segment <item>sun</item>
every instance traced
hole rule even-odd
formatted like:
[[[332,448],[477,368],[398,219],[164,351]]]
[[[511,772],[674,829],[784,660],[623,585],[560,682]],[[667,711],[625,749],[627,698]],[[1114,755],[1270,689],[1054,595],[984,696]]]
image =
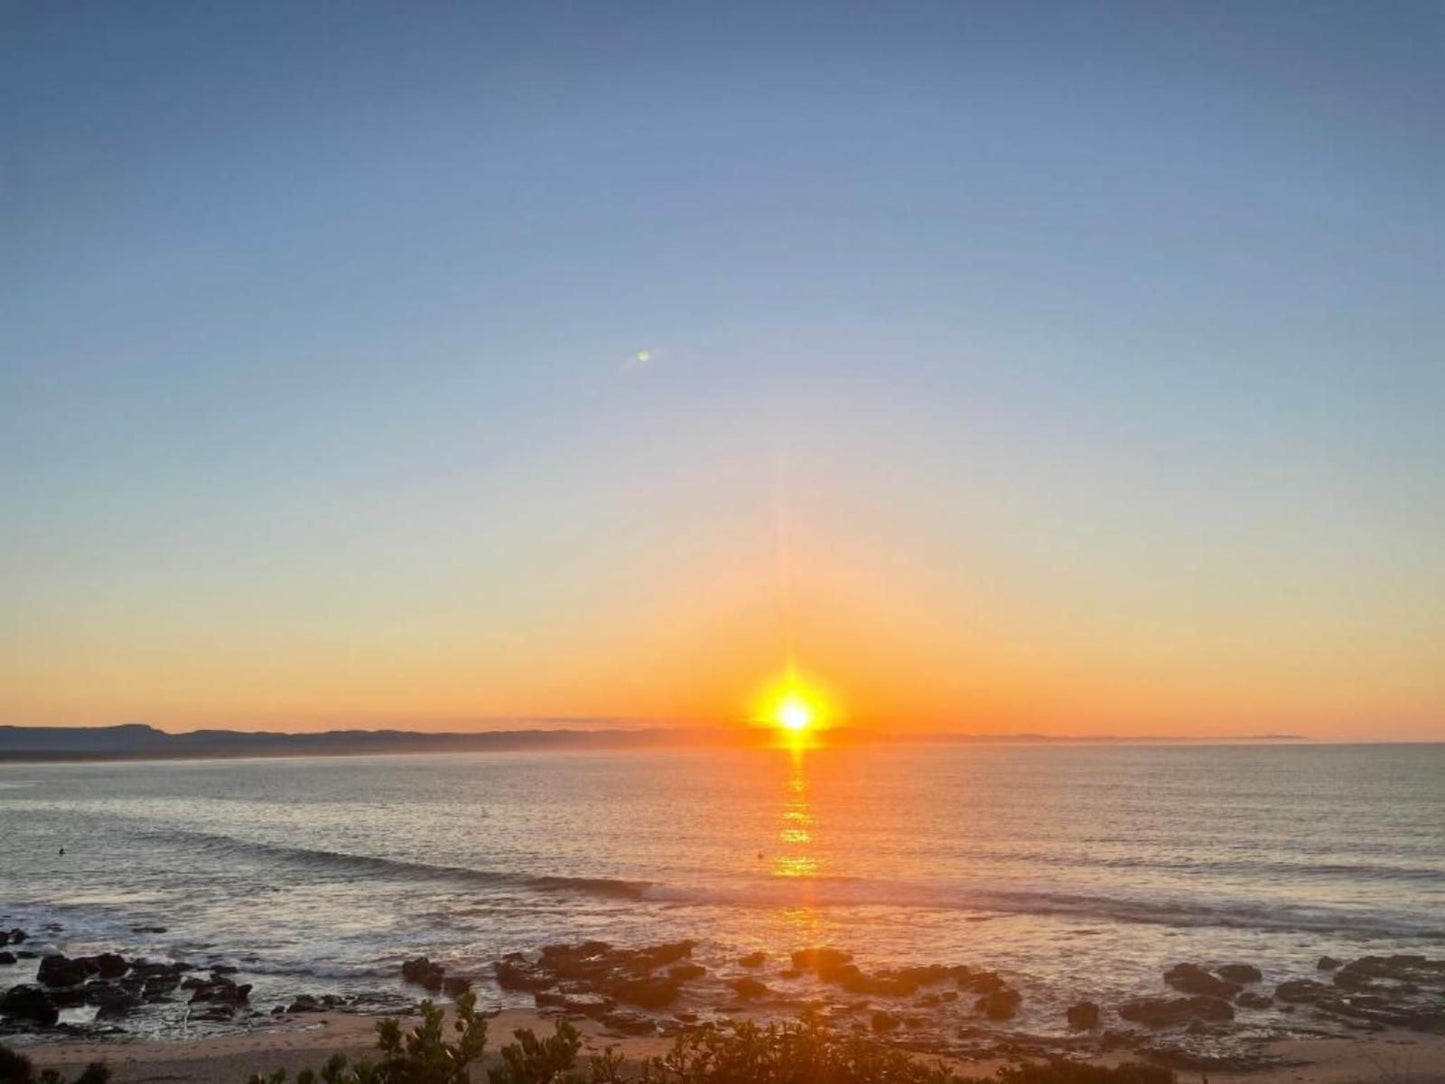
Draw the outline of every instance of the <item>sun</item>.
[[[839,716],[837,701],[829,689],[791,665],[756,690],[748,717],[751,725],[771,730],[790,746],[799,748],[816,743],[834,725]]]
[[[775,722],[784,729],[794,733],[800,733],[807,730],[813,723],[815,713],[811,706],[799,695],[793,693],[786,696],[777,706],[774,713]]]

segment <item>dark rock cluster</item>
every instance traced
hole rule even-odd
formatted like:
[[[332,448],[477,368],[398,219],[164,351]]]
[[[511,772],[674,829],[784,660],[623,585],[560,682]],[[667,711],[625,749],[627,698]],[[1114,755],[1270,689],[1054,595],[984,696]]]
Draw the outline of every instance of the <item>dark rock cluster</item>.
[[[1317,970],[1330,975],[1331,981],[1309,978],[1292,979],[1279,983],[1271,994],[1243,988],[1263,982],[1263,973],[1251,964],[1229,964],[1210,971],[1190,962],[1176,965],[1164,973],[1165,984],[1190,997],[1136,999],[1118,1007],[1121,1018],[1155,1028],[1233,1020],[1234,1009],[1261,1010],[1280,1004],[1289,1012],[1299,1005],[1356,1027],[1394,1027],[1427,1032],[1445,1032],[1445,961],[1412,955],[1366,956],[1346,964],[1327,955],[1319,960]]]
[[[551,945],[544,947],[536,961],[521,953],[510,953],[496,963],[496,978],[502,989],[532,992],[536,1005],[594,1017],[613,1029],[628,1034],[648,1034],[654,1029],[652,1021],[618,1006],[626,1005],[645,1010],[661,1010],[675,1002],[684,984],[707,974],[706,968],[691,961],[694,942],[684,941],[635,949],[619,948],[602,941],[590,941],[575,945]]]
[[[425,956],[403,962],[402,975],[406,981],[420,986],[434,993],[443,992],[452,997],[460,997],[472,988],[472,979],[457,975],[447,976],[442,965],[435,963]]]
[[[958,989],[982,995],[975,1002],[976,1009],[991,1019],[1000,1020],[1013,1017],[1021,1000],[1021,995],[1009,987],[997,973],[992,971],[975,971],[964,965],[930,965],[882,970],[867,974],[852,962],[852,954],[830,947],[816,947],[793,952],[791,974],[814,973],[824,982],[838,986],[847,993],[866,996],[900,998],[914,996],[921,988],[952,982]]]
[[[116,1019],[146,1003],[168,1001],[182,983],[182,976],[193,969],[190,964],[153,962],[142,958],[131,960],[113,952],[75,958],[56,953],[41,958],[34,984],[13,985],[0,996],[0,1015],[43,1027],[54,1026],[62,1009],[89,1005],[97,1008],[97,1020]],[[22,931],[12,930],[7,937],[12,944],[26,940]],[[232,995],[227,1003],[236,1004],[246,999]]]
[[[1281,982],[1273,994],[1278,1001],[1309,1007],[1322,1015],[1369,1028],[1396,1027],[1415,1031],[1445,1033],[1445,960],[1431,960],[1419,955],[1371,956],[1330,968],[1319,969],[1333,972],[1331,984],[1307,978]]]

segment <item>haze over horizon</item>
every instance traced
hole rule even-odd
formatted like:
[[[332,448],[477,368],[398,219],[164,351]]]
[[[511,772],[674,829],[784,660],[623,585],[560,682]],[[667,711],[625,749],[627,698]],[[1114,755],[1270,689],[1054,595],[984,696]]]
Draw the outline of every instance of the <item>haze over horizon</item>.
[[[1445,262],[1445,78],[1439,4],[981,5],[475,6],[262,4],[5,5],[0,51],[0,724],[321,730],[346,725],[447,729],[447,720],[564,717],[723,724],[744,719],[792,656],[839,723],[901,730],[1445,740]]]

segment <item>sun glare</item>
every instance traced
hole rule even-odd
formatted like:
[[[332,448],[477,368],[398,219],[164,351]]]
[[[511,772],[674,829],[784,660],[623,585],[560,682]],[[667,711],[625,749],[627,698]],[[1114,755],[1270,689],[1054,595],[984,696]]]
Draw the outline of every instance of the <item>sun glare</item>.
[[[812,725],[814,713],[811,707],[797,694],[790,694],[778,706],[775,713],[776,722],[783,728],[794,733],[800,733],[806,730]]]

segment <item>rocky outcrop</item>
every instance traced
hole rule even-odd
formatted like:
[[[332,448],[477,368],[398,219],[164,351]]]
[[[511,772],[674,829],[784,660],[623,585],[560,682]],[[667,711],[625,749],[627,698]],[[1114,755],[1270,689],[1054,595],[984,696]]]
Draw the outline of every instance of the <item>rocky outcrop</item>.
[[[84,962],[78,959],[73,960],[61,954],[45,956],[41,961],[37,975],[37,982],[48,987],[66,987],[78,985],[84,982],[91,973]]]
[[[1014,1016],[1021,1001],[1021,994],[1005,985],[979,998],[975,1004],[976,1009],[992,1020],[1005,1020]]]
[[[1369,1027],[1395,1027],[1424,1032],[1445,1033],[1445,962],[1416,955],[1364,956],[1333,970],[1333,981],[1329,984],[1312,979],[1297,979],[1281,983],[1275,990],[1275,999],[1290,1004],[1308,1004],[1318,1013]]]
[[[662,977],[649,976],[612,980],[603,984],[602,990],[617,1000],[646,1009],[662,1009],[673,1003],[680,993],[681,981],[670,976]]]
[[[677,999],[684,984],[707,973],[705,968],[689,961],[695,942],[684,941],[632,949],[615,947],[606,942],[590,941],[577,944],[544,946],[535,962],[519,952],[506,955],[496,963],[496,979],[504,990],[530,991],[534,994],[595,995],[609,1000],[652,1010],[664,1008]],[[555,999],[537,998],[539,1004]]]
[[[1332,995],[1332,990],[1330,986],[1312,979],[1287,980],[1276,987],[1274,997],[1280,1001],[1290,1003],[1302,1003],[1315,1002]]]
[[[852,962],[851,954],[829,947],[815,947],[794,952],[791,957],[794,973],[813,972],[824,982],[840,986],[846,993],[876,997],[910,997],[923,986],[935,985],[952,979],[963,985],[971,978],[968,967],[936,965],[880,970],[869,975]]]
[[[727,981],[726,985],[743,1000],[751,1000],[766,996],[770,992],[768,987],[763,982],[750,977],[745,976]]]
[[[1228,1000],[1240,991],[1241,985],[1217,977],[1195,964],[1181,963],[1169,969],[1164,975],[1164,982],[1174,989],[1187,994],[1217,998]]]
[[[534,1001],[538,1008],[555,1008],[565,1013],[590,1017],[599,1019],[616,1009],[616,1001],[598,994],[578,993],[559,991],[542,991],[534,994]]]
[[[1138,999],[1124,1003],[1118,1010],[1120,1017],[1128,1021],[1156,1028],[1185,1025],[1194,1022],[1224,1022],[1234,1019],[1234,1010],[1228,1002],[1216,997],[1200,995],[1180,998],[1154,998]]]
[[[655,1023],[649,1018],[638,1013],[625,1010],[617,1010],[603,1015],[600,1022],[610,1031],[625,1035],[642,1036],[655,1034],[657,1029]]]
[[[44,1027],[52,1026],[58,1022],[59,1009],[46,991],[35,985],[20,985],[9,988],[0,997],[0,1014]]]
[[[424,956],[403,962],[402,975],[405,981],[419,985],[432,992],[440,992],[443,986],[444,968],[440,965],[434,963]]]
[[[1070,1027],[1076,1030],[1090,1030],[1095,1028],[1099,1025],[1100,1009],[1096,1003],[1087,1000],[1076,1003],[1068,1009],[1066,1015],[1067,1021]]]
[[[766,953],[760,951],[756,951],[743,956],[738,960],[738,964],[743,967],[751,969],[755,969],[765,965],[768,958]]]
[[[214,1006],[224,1006],[233,1008],[247,1002],[252,988],[251,984],[237,984],[228,975],[213,973],[210,979],[188,978],[181,985],[192,990],[190,1003],[209,1003]]]
[[[1324,971],[1333,971],[1341,967],[1343,962],[1338,959],[1328,955],[1324,955],[1319,958],[1316,965],[1317,970]]]

